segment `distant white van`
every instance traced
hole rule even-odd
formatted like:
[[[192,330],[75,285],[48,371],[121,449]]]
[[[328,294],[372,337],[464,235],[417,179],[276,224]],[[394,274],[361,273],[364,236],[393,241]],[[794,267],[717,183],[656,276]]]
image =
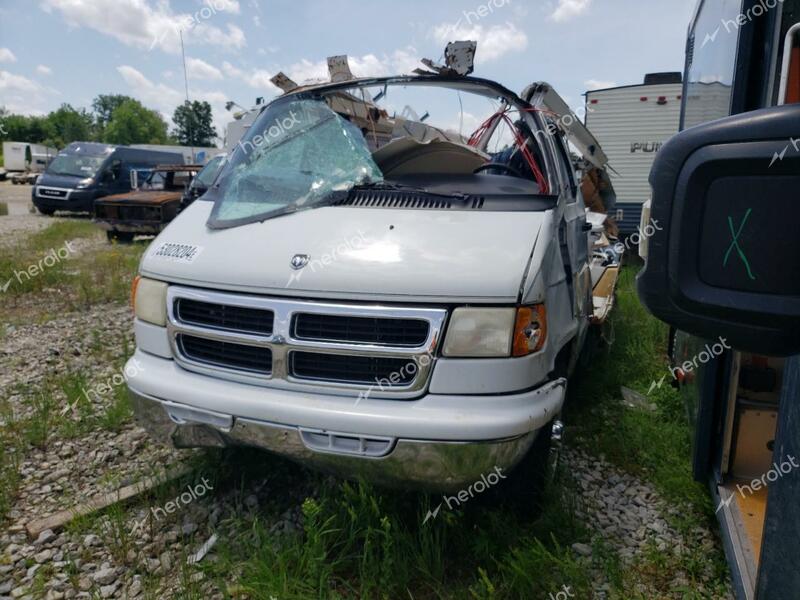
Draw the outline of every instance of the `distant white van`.
[[[594,135],[609,158],[610,174],[617,197],[615,218],[622,234],[635,232],[640,222],[642,206],[650,197],[649,174],[656,156],[663,144],[679,131],[683,88],[681,73],[649,73],[642,84],[590,91],[586,93],[586,126]]]

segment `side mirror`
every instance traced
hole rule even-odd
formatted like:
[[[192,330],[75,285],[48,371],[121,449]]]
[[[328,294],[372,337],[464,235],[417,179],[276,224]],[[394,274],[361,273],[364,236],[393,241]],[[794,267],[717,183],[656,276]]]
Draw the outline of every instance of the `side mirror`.
[[[796,223],[800,204],[800,105],[794,104],[745,113],[686,130],[670,140],[659,152],[649,179],[653,190],[651,218],[662,226],[649,240],[647,261],[636,282],[640,299],[653,315],[679,329],[706,339],[722,337],[736,349],[777,356],[800,353],[800,232]]]

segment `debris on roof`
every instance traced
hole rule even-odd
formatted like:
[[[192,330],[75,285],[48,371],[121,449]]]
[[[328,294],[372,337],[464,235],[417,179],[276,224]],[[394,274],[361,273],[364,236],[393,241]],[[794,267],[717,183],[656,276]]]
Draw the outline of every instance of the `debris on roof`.
[[[282,72],[280,72],[270,79],[273,84],[282,90],[286,93],[288,93],[298,88],[298,84]]]
[[[348,57],[347,55],[340,55],[338,56],[327,57],[327,61],[330,78],[331,83],[337,83],[354,79],[354,76],[350,69]]]
[[[445,66],[439,65],[430,59],[424,58],[421,62],[435,73],[446,76],[466,76],[470,74],[474,71],[474,63],[477,47],[477,41],[457,41],[448,43],[445,49]],[[421,74],[432,74],[418,68],[414,73]]]

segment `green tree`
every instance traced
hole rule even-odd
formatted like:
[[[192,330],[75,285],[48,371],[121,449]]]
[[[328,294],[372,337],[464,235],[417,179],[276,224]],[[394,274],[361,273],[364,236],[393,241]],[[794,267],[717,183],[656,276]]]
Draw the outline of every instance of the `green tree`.
[[[45,129],[47,136],[45,143],[61,148],[74,141],[91,141],[94,122],[92,115],[84,109],[77,110],[68,104],[63,104],[59,109],[48,114],[45,123]]]
[[[105,130],[112,118],[114,111],[125,102],[134,99],[127,95],[115,94],[100,94],[92,101],[92,107],[95,117],[97,132],[97,140],[103,140]]]
[[[190,146],[213,146],[217,133],[212,124],[212,110],[210,104],[205,101],[196,101],[190,102],[186,101],[175,109],[173,120],[176,126],[173,131],[173,135],[181,145]]]
[[[110,120],[105,128],[103,141],[107,143],[126,145],[135,144],[163,144],[167,142],[167,124],[156,111],[148,109],[135,99],[127,99],[114,109]]]
[[[10,113],[4,109],[0,109],[0,124],[4,133],[0,132],[0,140],[7,141],[17,141],[29,143],[39,143],[44,142],[47,137],[46,118],[39,116],[27,116]]]

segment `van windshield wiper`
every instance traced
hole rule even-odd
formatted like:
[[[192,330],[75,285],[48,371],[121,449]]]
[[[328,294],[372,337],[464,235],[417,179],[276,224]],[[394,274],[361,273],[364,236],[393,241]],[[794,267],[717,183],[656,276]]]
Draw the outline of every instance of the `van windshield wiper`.
[[[346,199],[351,190],[336,190],[314,200],[301,204],[295,202],[288,204],[282,208],[276,209],[266,214],[262,218],[258,218],[258,222],[263,222],[281,216],[301,211],[329,206],[335,203]]]
[[[423,187],[404,184],[394,182],[378,181],[353,186],[352,191],[368,190],[387,191],[401,191],[414,192],[431,196],[451,198],[468,199],[471,195],[460,192],[435,192]]]

